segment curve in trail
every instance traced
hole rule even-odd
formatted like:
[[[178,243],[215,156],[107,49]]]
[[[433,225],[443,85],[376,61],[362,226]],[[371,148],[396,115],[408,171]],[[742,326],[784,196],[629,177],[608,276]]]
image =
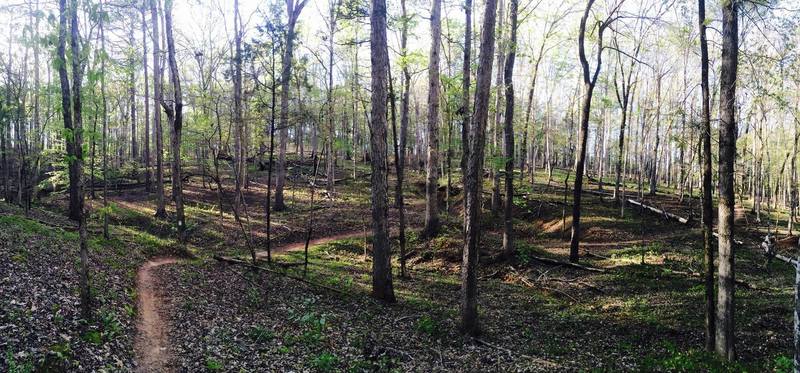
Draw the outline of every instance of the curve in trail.
[[[156,279],[151,271],[159,266],[175,263],[180,260],[172,257],[164,257],[148,260],[137,272],[137,287],[139,314],[137,325],[137,334],[134,346],[137,364],[136,372],[166,372],[171,371],[170,364],[171,357],[168,349],[169,343],[167,332],[168,328],[158,312],[161,302],[157,293]]]
[[[351,238],[364,237],[364,231],[358,232],[350,232],[328,236],[310,240],[309,247],[323,244],[334,241]],[[300,242],[292,243],[276,247],[271,250],[271,254],[282,253],[292,251],[303,250],[305,247],[305,240]],[[257,259],[262,259],[267,257],[267,251],[258,251],[256,254]]]
[[[172,257],[162,257],[149,260],[139,268],[137,275],[137,287],[139,316],[137,322],[137,334],[134,347],[137,364],[136,372],[168,372],[173,370],[171,366],[171,354],[168,348],[169,344],[168,329],[165,321],[161,317],[159,310],[162,302],[157,293],[157,280],[151,271],[157,267],[178,262],[180,259]],[[363,237],[364,232],[351,232],[313,239],[309,243],[309,247],[347,238]],[[306,241],[302,241],[277,247],[272,250],[272,254],[304,249]],[[267,256],[267,251],[261,251],[256,253],[258,258],[263,258]]]

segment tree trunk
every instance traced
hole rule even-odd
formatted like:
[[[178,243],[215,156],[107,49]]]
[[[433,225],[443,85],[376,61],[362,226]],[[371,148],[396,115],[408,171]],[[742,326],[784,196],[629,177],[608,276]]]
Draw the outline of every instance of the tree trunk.
[[[150,0],[153,46],[153,61],[154,111],[154,127],[156,142],[156,190],[157,200],[155,216],[159,218],[166,218],[163,175],[163,131],[161,123],[161,112],[159,106],[163,100],[162,81],[161,75],[163,71],[161,63],[161,58],[159,28],[158,0]]]
[[[734,284],[735,280],[734,265],[735,260],[733,246],[734,220],[734,167],[736,152],[736,120],[735,111],[737,66],[738,62],[738,1],[732,0],[723,6],[721,71],[720,76],[720,103],[719,164],[718,251],[718,290],[716,336],[716,350],[719,355],[728,360],[735,360],[734,337]]]
[[[501,108],[503,101],[503,70],[500,68],[504,66],[505,56],[505,43],[503,37],[505,14],[504,0],[499,0],[497,21],[496,56],[497,71],[495,85],[497,89],[495,99],[495,116],[492,128],[492,161],[490,167],[490,177],[492,181],[492,186],[490,204],[490,208],[493,215],[498,215],[501,207],[500,184],[500,180],[499,171],[496,167],[495,160],[499,155],[497,140],[497,135],[502,122]]]
[[[651,161],[649,180],[649,196],[655,196],[657,191],[659,154],[660,136],[661,99],[661,87],[663,75],[659,72],[656,81],[656,99],[655,130],[655,145],[653,149],[653,157]]]
[[[337,22],[337,11],[339,0],[332,0],[329,2],[330,10],[328,45],[328,74],[327,105],[328,143],[328,155],[326,159],[326,170],[327,180],[326,184],[329,198],[333,199],[335,192],[335,171],[336,153],[334,137],[335,137],[335,124],[334,119],[335,113],[333,91],[333,80],[335,36]]]
[[[104,21],[101,16],[99,23],[101,47],[102,54],[101,61],[101,76],[100,80],[102,107],[102,153],[103,197],[103,206],[104,210],[103,217],[103,234],[105,239],[109,239],[108,202],[107,196],[108,192],[108,140],[108,107],[106,89],[106,61],[105,34]],[[94,186],[92,183],[92,190],[94,190]],[[102,12],[102,4],[101,9]]]
[[[239,211],[242,201],[242,188],[244,172],[247,163],[244,140],[244,125],[242,117],[242,61],[241,36],[242,32],[240,23],[241,17],[239,11],[239,0],[234,0],[234,21],[235,43],[234,69],[233,80],[234,111],[235,139],[235,187],[234,204],[233,208]],[[255,265],[255,255],[252,255],[253,264]]]
[[[470,110],[470,91],[471,69],[472,23],[472,0],[465,0],[464,11],[465,9],[465,21],[464,48],[462,72],[462,94],[460,111],[462,128],[461,129],[462,151],[461,163],[462,175],[462,184],[466,185],[466,169],[469,153],[469,130],[471,113]],[[405,82],[410,82],[410,76],[408,76]],[[407,75],[407,68],[404,68],[404,74]]]
[[[145,188],[147,192],[151,192],[151,171],[150,148],[150,101],[148,75],[147,48],[146,12],[146,5],[143,1],[141,9],[141,14],[142,18],[141,27],[143,48],[142,57],[144,73],[144,145],[142,153],[142,160],[144,164],[145,172]]]
[[[372,296],[387,303],[394,303],[396,300],[393,289],[390,245],[388,228],[387,157],[387,85],[389,58],[388,59],[386,21],[387,13],[385,0],[372,0],[370,19],[371,26],[370,37],[371,65],[371,99],[370,146],[372,151],[371,158],[371,189],[373,241]]]
[[[486,124],[488,120],[489,100],[491,84],[492,60],[494,53],[494,38],[496,11],[496,0],[487,0],[484,15],[476,82],[475,108],[468,135],[469,153],[464,187],[465,201],[464,231],[465,235],[461,276],[461,296],[460,303],[461,323],[460,327],[463,333],[474,336],[479,333],[477,302],[477,270],[479,251],[480,209],[482,189],[485,137]]]
[[[180,77],[175,54],[176,54],[173,32],[172,19],[172,0],[166,0],[164,13],[165,21],[165,32],[167,41],[168,55],[168,62],[170,70],[170,80],[173,87],[173,99],[171,105],[162,99],[162,105],[167,115],[169,123],[172,125],[171,138],[172,168],[172,175],[173,196],[175,200],[176,214],[176,227],[178,231],[180,242],[185,242],[186,236],[186,232],[183,201],[181,167],[181,156],[182,114],[182,97]]]
[[[63,122],[65,130],[71,134],[67,139],[66,146],[69,159],[70,201],[70,217],[78,222],[80,255],[79,285],[82,317],[87,320],[91,318],[91,299],[88,275],[88,256],[86,218],[84,208],[84,192],[82,176],[83,161],[82,140],[82,119],[81,92],[82,68],[80,62],[78,23],[77,11],[78,7],[77,0],[72,0],[70,4],[69,16],[71,26],[70,39],[73,80],[72,92],[70,92],[69,78],[67,72],[65,51],[67,23],[67,7],[66,0],[59,0],[59,19],[57,56],[62,63],[57,64],[60,81]],[[73,205],[73,195],[75,196]]]
[[[428,72],[428,81],[429,85],[428,96],[427,137],[428,142],[427,151],[426,174],[426,196],[425,225],[422,232],[424,237],[430,238],[436,236],[439,230],[438,182],[439,176],[439,142],[438,135],[440,97],[439,99],[440,84],[439,77],[441,33],[441,0],[433,0],[433,5],[431,13],[431,45]]]
[[[307,0],[301,0],[295,4],[293,0],[286,0],[288,20],[286,34],[285,47],[282,64],[281,83],[282,87],[281,92],[281,101],[279,125],[279,148],[277,177],[275,195],[275,203],[274,210],[281,211],[286,208],[284,200],[284,188],[286,180],[286,149],[288,134],[289,96],[291,77],[291,71],[293,56],[293,50],[295,34],[295,26],[300,13],[305,5]]]
[[[509,52],[505,62],[504,73],[505,95],[504,151],[505,163],[505,193],[504,220],[503,251],[508,258],[514,255],[513,230],[513,198],[514,194],[513,181],[514,149],[514,135],[513,131],[514,115],[514,107],[515,103],[514,98],[513,73],[516,54],[518,5],[518,0],[510,0],[510,29]]]
[[[581,120],[578,139],[578,153],[575,163],[575,176],[573,194],[572,222],[570,249],[570,262],[577,263],[579,256],[580,227],[582,183],[585,166],[589,120],[591,108],[592,95],[601,67],[603,44],[603,32],[612,18],[598,24],[596,65],[594,72],[590,73],[588,61],[586,57],[585,46],[586,25],[594,0],[589,0],[580,23],[579,37],[578,41],[579,47],[579,57],[581,64],[584,89],[584,94],[582,102]]]
[[[701,74],[702,108],[701,127],[702,153],[702,214],[705,278],[705,333],[706,337],[705,346],[707,351],[713,351],[715,344],[715,322],[714,255],[713,239],[712,180],[711,137],[709,85],[709,72],[708,49],[706,36],[705,11],[705,0],[698,0],[701,59]]]
[[[136,118],[137,114],[136,107],[136,78],[135,74],[136,68],[136,53],[131,51],[129,65],[129,85],[128,89],[130,104],[130,138],[131,142],[130,147],[130,160],[136,162],[138,159],[139,150],[138,150],[136,126],[137,122]],[[134,24],[132,23],[129,32],[129,39],[131,47],[135,51],[136,48],[134,34]]]
[[[408,122],[410,86],[410,75],[407,64],[403,64],[402,69],[402,75],[401,119],[399,139],[394,119],[394,106],[393,107],[393,126],[395,153],[395,163],[397,179],[395,203],[398,210],[399,226],[399,236],[401,277],[407,277],[406,268],[406,221],[403,191],[406,141]],[[406,0],[401,0],[402,17],[401,26],[401,54],[404,58],[407,54],[408,15],[406,9]],[[392,90],[392,103],[394,104],[394,90]]]

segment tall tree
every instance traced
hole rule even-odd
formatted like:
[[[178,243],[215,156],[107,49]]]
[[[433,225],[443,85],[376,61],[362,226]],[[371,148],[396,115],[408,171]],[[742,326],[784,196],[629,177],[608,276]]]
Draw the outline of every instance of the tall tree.
[[[620,189],[622,182],[622,168],[624,156],[625,133],[628,117],[628,110],[631,94],[633,90],[635,82],[633,78],[635,74],[635,69],[639,53],[641,49],[643,38],[639,39],[633,51],[630,55],[630,60],[626,67],[622,57],[628,53],[621,52],[616,33],[613,42],[616,50],[617,62],[613,82],[616,96],[620,109],[620,128],[618,142],[618,149],[616,167],[616,179],[614,191],[614,200],[622,206],[624,197],[620,194]],[[640,27],[639,31],[643,31]]]
[[[173,27],[172,14],[173,0],[165,0],[164,7],[165,30],[167,45],[168,64],[170,72],[169,76],[172,87],[173,98],[171,103],[163,99],[163,93],[161,103],[164,110],[172,127],[171,135],[172,173],[172,186],[173,190],[172,194],[175,202],[176,212],[175,221],[181,243],[185,241],[186,233],[183,199],[181,165],[181,142],[183,118],[182,108],[183,106],[180,76],[176,58],[176,51],[173,33]]]
[[[78,0],[72,0],[69,5],[70,33],[70,42],[72,66],[72,88],[70,85],[67,70],[66,48],[67,14],[68,10],[66,0],[59,0],[59,20],[57,53],[59,61],[56,65],[58,70],[61,92],[61,100],[64,128],[68,134],[66,145],[69,162],[70,198],[70,217],[78,222],[80,254],[80,270],[79,283],[82,317],[88,320],[91,314],[91,299],[88,276],[88,256],[86,218],[84,208],[84,190],[82,177],[83,169],[81,88],[82,72],[78,24]]]
[[[105,40],[105,17],[103,7],[103,3],[101,3],[100,8],[101,15],[99,23],[101,48],[101,72],[100,81],[102,108],[102,160],[103,190],[103,206],[106,211],[103,214],[103,232],[104,238],[109,239],[108,202],[108,181],[109,177],[108,168],[108,103],[106,91],[106,64],[107,56]]]
[[[244,123],[242,116],[242,52],[241,41],[242,37],[241,20],[238,0],[234,0],[234,22],[235,46],[233,84],[234,106],[235,144],[235,186],[234,207],[237,211],[237,216],[242,202],[242,191],[243,179],[247,163],[246,154]]]
[[[494,53],[494,38],[496,11],[496,0],[487,0],[485,8],[476,81],[475,102],[474,110],[468,136],[469,151],[464,188],[465,194],[465,205],[464,228],[465,238],[461,278],[461,294],[460,307],[462,332],[469,335],[477,335],[479,331],[477,304],[477,270],[479,250],[480,209],[482,188],[486,124],[488,120],[489,101],[491,84],[492,60]]]
[[[141,18],[142,48],[143,75],[144,79],[144,141],[142,153],[142,160],[145,170],[145,188],[149,193],[151,189],[151,170],[150,147],[150,97],[148,73],[147,42],[147,30],[146,11],[147,7],[146,0],[143,0],[140,8]]]
[[[736,153],[737,126],[736,121],[736,85],[738,61],[738,0],[730,0],[722,4],[722,48],[720,82],[719,172],[718,237],[718,289],[716,331],[715,341],[717,353],[724,358],[731,360],[735,359],[734,338],[734,289],[735,284],[733,239],[734,227],[734,168]]]
[[[471,75],[472,21],[472,0],[465,0],[464,8],[465,14],[465,29],[463,49],[462,82],[462,95],[461,106],[459,110],[461,117],[461,124],[462,156],[461,160],[462,178],[462,183],[465,184],[466,168],[468,157],[469,146],[468,141],[469,137],[470,115],[470,87]]]
[[[291,79],[291,69],[292,65],[296,23],[299,16],[307,1],[308,0],[286,0],[288,20],[286,27],[286,36],[284,53],[282,62],[281,85],[281,102],[279,122],[279,148],[277,178],[275,192],[275,203],[274,210],[280,211],[285,209],[284,194],[284,189],[286,178],[286,148],[288,136],[289,95]]]
[[[131,50],[129,53],[128,69],[129,79],[129,84],[128,88],[130,109],[130,157],[131,161],[137,162],[139,152],[138,148],[136,127],[137,125],[137,106],[136,75],[136,69],[137,65],[136,60],[137,55],[136,50],[136,44],[134,34],[134,28],[135,26],[134,17],[131,17],[131,24],[129,30],[129,42],[131,46]]]
[[[594,69],[591,73],[587,57],[585,43],[588,18],[595,0],[588,0],[585,10],[581,19],[578,37],[579,58],[582,69],[582,79],[584,93],[582,98],[578,145],[578,154],[575,159],[575,177],[573,191],[572,221],[570,249],[570,262],[578,262],[579,256],[581,203],[584,170],[585,166],[589,119],[590,119],[592,95],[601,69],[603,46],[603,34],[606,29],[614,20],[613,16],[625,0],[620,0],[610,12],[606,19],[597,23],[597,35],[596,60]]]
[[[531,81],[527,96],[527,103],[524,120],[525,127],[521,146],[520,167],[520,180],[524,175],[525,166],[528,156],[528,139],[530,136],[532,145],[535,142],[534,127],[531,122],[531,116],[535,102],[535,91],[539,69],[545,55],[554,45],[546,48],[548,41],[558,32],[557,24],[571,13],[571,9],[567,9],[567,11],[557,12],[553,17],[548,19],[542,39],[538,49],[538,53],[530,58],[533,66],[531,74]],[[535,159],[532,159],[529,167],[531,184],[534,184]],[[558,10],[562,10],[559,6]]]
[[[406,151],[406,146],[407,130],[409,122],[409,103],[411,80],[408,64],[406,60],[407,54],[408,31],[410,19],[406,7],[406,0],[401,0],[401,38],[400,43],[403,63],[401,63],[402,75],[401,118],[399,137],[393,121],[394,142],[395,150],[395,162],[397,181],[395,189],[395,203],[398,210],[399,230],[398,234],[399,236],[401,277],[406,277],[406,226],[405,205],[403,193]]]
[[[706,338],[705,345],[707,351],[713,351],[715,344],[715,318],[714,257],[713,236],[712,181],[711,136],[710,111],[709,67],[708,44],[706,34],[705,0],[698,0],[700,46],[702,111],[701,118],[702,164],[702,214],[705,278],[705,334]]]
[[[441,0],[433,0],[431,15],[431,45],[428,72],[428,104],[427,127],[427,151],[426,174],[426,194],[425,225],[423,229],[423,237],[433,237],[438,234],[440,222],[439,217],[438,194],[439,164],[439,139],[438,129],[439,125],[440,89],[440,70],[441,20]]]
[[[495,86],[496,86],[495,105],[494,111],[495,115],[491,128],[492,134],[491,155],[495,160],[499,155],[497,141],[498,134],[502,119],[501,110],[504,92],[503,87],[503,69],[505,58],[505,48],[506,44],[503,37],[504,23],[506,15],[505,11],[504,0],[499,0],[498,7],[497,30],[496,45],[496,60],[497,70]],[[500,174],[493,163],[489,170],[492,181],[490,208],[493,215],[499,214],[501,202],[500,191]]]
[[[387,147],[387,118],[388,70],[389,62],[387,46],[387,13],[385,0],[371,0],[370,22],[371,26],[370,37],[371,65],[371,93],[370,142],[372,154],[371,159],[371,187],[373,243],[372,296],[385,302],[392,303],[396,301],[393,288],[388,223]]]
[[[504,71],[505,97],[504,139],[505,175],[505,193],[504,220],[503,249],[506,256],[510,257],[514,254],[513,231],[513,190],[514,140],[513,126],[514,120],[514,110],[515,100],[513,82],[513,74],[517,45],[518,0],[510,0],[510,34],[508,54],[505,61]]]
[[[161,58],[159,27],[158,0],[149,0],[152,26],[153,52],[153,75],[154,105],[154,134],[156,141],[156,209],[155,216],[161,218],[166,218],[164,190],[163,159],[163,131],[161,123],[161,110],[159,108],[163,99],[163,93],[162,76],[163,70]]]
[[[327,74],[328,81],[327,94],[327,124],[328,135],[326,164],[327,186],[329,198],[333,198],[335,191],[335,170],[336,156],[334,119],[335,115],[333,89],[334,54],[335,50],[335,33],[337,29],[338,11],[340,0],[331,0],[329,3],[329,14],[328,25],[329,29],[328,40],[328,65]]]

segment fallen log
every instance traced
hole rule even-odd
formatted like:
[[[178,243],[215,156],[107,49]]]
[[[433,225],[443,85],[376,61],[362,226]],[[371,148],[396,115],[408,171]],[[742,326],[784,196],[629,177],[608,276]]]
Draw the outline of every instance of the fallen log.
[[[341,290],[311,281],[305,279],[300,277],[290,275],[287,273],[270,269],[265,267],[254,265],[246,261],[230,257],[226,257],[215,255],[214,258],[219,261],[224,262],[243,265],[253,269],[262,270],[271,273],[279,275],[310,285],[318,287],[334,292],[345,295],[349,294]]]
[[[585,266],[575,263],[561,261],[553,259],[529,255],[528,257],[534,260],[544,263],[554,265],[562,265],[574,268],[588,271],[592,272],[605,273],[606,270],[599,268]]]
[[[632,199],[627,199],[627,202],[634,205],[639,206],[643,208],[677,221],[683,224],[688,224],[692,221],[688,218],[685,218],[668,212],[662,209],[657,208]]]
[[[744,244],[743,241],[737,239],[733,239],[733,242],[738,245],[742,245]],[[714,237],[719,238],[719,234],[716,232],[712,232],[712,233]]]
[[[785,262],[792,265],[796,266],[798,265],[798,261],[796,259],[792,259],[788,257],[781,254],[777,254],[777,252],[774,256],[775,258]]]

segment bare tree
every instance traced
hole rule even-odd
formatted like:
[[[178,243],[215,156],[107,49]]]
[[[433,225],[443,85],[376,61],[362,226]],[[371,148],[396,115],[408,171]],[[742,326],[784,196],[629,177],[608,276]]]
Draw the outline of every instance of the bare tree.
[[[640,38],[629,57],[630,60],[627,65],[623,61],[623,56],[628,53],[621,52],[616,33],[613,42],[616,50],[617,64],[614,74],[613,82],[616,96],[621,111],[616,168],[616,179],[614,191],[614,198],[620,205],[624,204],[624,198],[620,192],[620,187],[622,183],[622,167],[624,155],[625,132],[628,118],[628,110],[630,102],[630,97],[636,83],[634,79],[636,72],[636,65],[644,38]],[[642,27],[640,27],[638,31],[641,36]]]
[[[461,301],[460,307],[462,332],[469,335],[476,335],[479,331],[477,303],[477,273],[480,218],[480,209],[482,188],[486,124],[488,120],[489,99],[491,84],[492,62],[494,51],[494,38],[496,11],[496,0],[487,0],[484,15],[476,82],[475,107],[468,135],[468,141],[469,151],[464,188],[465,198],[465,209],[464,226],[465,238],[461,279]]]
[[[590,72],[589,62],[586,55],[585,42],[588,18],[595,0],[588,0],[584,13],[581,19],[578,39],[579,57],[582,68],[582,74],[584,93],[582,100],[582,105],[578,150],[575,163],[575,176],[573,192],[572,223],[570,249],[570,262],[577,262],[579,258],[580,228],[581,204],[583,177],[585,165],[588,133],[588,126],[590,117],[592,96],[601,67],[603,47],[603,33],[615,19],[613,16],[625,0],[620,0],[611,10],[605,20],[598,22],[596,26],[597,30],[596,64],[594,68],[594,72]]]
[[[531,82],[527,97],[527,105],[524,119],[525,127],[521,146],[520,169],[520,179],[524,177],[525,163],[528,157],[528,139],[530,131],[531,144],[535,141],[534,128],[531,122],[531,116],[535,101],[534,95],[540,66],[543,59],[547,52],[556,45],[547,46],[548,41],[556,34],[558,23],[571,13],[571,9],[567,9],[566,11],[558,13],[548,20],[537,54],[531,56],[533,67],[531,74]],[[531,185],[534,181],[535,160],[532,160],[529,168]]]

